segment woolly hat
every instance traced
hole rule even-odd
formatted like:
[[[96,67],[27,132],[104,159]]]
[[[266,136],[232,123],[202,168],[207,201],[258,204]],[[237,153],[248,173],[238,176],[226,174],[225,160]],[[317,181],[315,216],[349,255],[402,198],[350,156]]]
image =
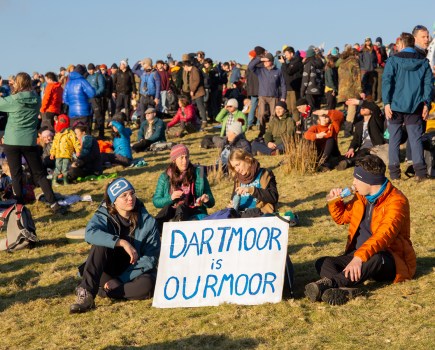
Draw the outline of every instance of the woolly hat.
[[[238,101],[236,99],[232,98],[233,99],[229,99],[226,103],[226,106],[231,106],[237,109],[238,107]]]
[[[266,59],[267,57],[268,61],[273,62],[274,62],[274,57],[271,53],[267,53],[265,56]]]
[[[80,64],[78,65],[74,68],[74,72],[78,73],[83,76],[86,72],[86,69],[84,65]]]
[[[287,111],[288,109],[287,110],[287,105],[286,103],[282,101],[278,101],[275,106],[275,107],[279,107],[278,106],[283,108],[283,109]]]
[[[375,41],[375,42],[380,44],[381,46],[383,43],[383,42],[381,37],[377,37]]]
[[[301,58],[305,58],[306,56],[306,52],[302,50],[299,51],[299,55]]]
[[[69,117],[65,114],[62,114],[57,117],[57,121],[55,124],[55,131],[58,133],[62,132],[62,131],[70,126],[70,121]]]
[[[147,65],[151,67],[152,67],[152,59],[150,58],[145,58],[141,61],[142,65]]]
[[[242,128],[242,124],[240,123],[241,122],[235,121],[228,126],[227,127],[227,134],[229,131],[233,132],[236,136],[242,134],[243,132]]]
[[[257,56],[263,55],[264,54],[266,50],[262,47],[261,46],[257,46],[254,48],[254,52],[255,51]]]
[[[256,50],[253,50],[249,51],[248,55],[253,58],[255,58],[257,55],[255,51]]]
[[[174,146],[173,146],[170,153],[170,159],[171,161],[175,161],[178,158],[184,155],[187,156],[189,156],[189,151],[187,147],[183,144],[178,144]]]
[[[315,55],[314,49],[310,48],[306,51],[306,58],[314,57]]]
[[[331,55],[334,56],[338,56],[339,54],[339,50],[338,52],[337,48],[333,48],[331,51]]]
[[[123,64],[126,66],[128,65],[128,60],[126,59],[124,59],[120,61],[120,65]]]
[[[110,199],[111,203],[114,203],[119,196],[123,193],[129,190],[133,190],[134,192],[134,188],[132,185],[129,181],[122,177],[111,182],[107,188],[107,193]]]
[[[114,62],[111,66],[111,69],[118,69],[118,65],[115,63]]]
[[[308,99],[302,98],[301,98],[296,101],[296,105],[297,107],[303,105],[307,105],[309,104],[307,100]]]
[[[107,65],[105,64],[101,64],[100,67],[100,69],[104,69],[107,70]]]
[[[96,67],[95,66],[93,63],[89,63],[87,67],[88,70],[95,70]]]

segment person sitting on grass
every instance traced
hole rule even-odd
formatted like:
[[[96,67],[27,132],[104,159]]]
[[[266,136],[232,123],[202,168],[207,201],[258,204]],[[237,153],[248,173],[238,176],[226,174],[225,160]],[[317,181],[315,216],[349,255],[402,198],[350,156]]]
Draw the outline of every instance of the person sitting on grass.
[[[317,148],[318,164],[318,170],[322,172],[333,170],[332,157],[339,157],[340,153],[337,142],[338,135],[343,119],[343,113],[337,110],[317,110],[312,113],[319,117],[318,124],[310,127],[304,134],[305,139],[315,142],[316,150]]]
[[[360,114],[364,119],[359,121],[354,126],[355,130],[353,134],[353,138],[348,149],[343,158],[336,167],[337,170],[344,170],[355,165],[355,160],[366,155],[378,153],[378,157],[384,152],[383,162],[388,162],[388,148],[382,147],[385,143],[384,135],[385,125],[385,119],[379,107],[374,102],[362,101],[355,99],[350,99],[346,101],[346,105],[360,105]]]
[[[167,125],[167,129],[168,137],[183,137],[185,133],[193,133],[199,131],[201,127],[201,122],[198,120],[196,110],[193,104],[189,103],[188,97],[184,96],[180,96],[178,99],[179,108],[177,112],[170,122],[169,121]]]
[[[227,134],[227,127],[235,121],[242,120],[244,121],[243,128],[243,132],[246,132],[247,128],[247,120],[246,115],[242,112],[238,110],[238,101],[235,99],[229,99],[226,103],[225,107],[221,109],[221,110],[215,119],[217,122],[222,123],[222,126],[220,136],[223,137]]]
[[[187,147],[181,143],[172,147],[170,154],[170,158],[171,162],[166,170],[160,175],[153,198],[153,203],[156,208],[162,208],[156,217],[161,229],[164,222],[173,221],[179,221],[196,220],[200,219],[207,214],[207,208],[213,208],[215,201],[203,167],[199,166],[195,166],[190,162],[189,151]]]
[[[138,141],[132,145],[132,149],[136,152],[142,152],[148,150],[153,143],[166,141],[165,132],[166,127],[164,122],[160,118],[156,118],[156,112],[155,108],[148,108],[145,112],[145,120],[141,124],[138,133]]]
[[[107,297],[115,299],[142,300],[151,298],[156,280],[158,259],[160,250],[160,236],[155,219],[148,213],[144,205],[136,196],[134,187],[129,181],[122,177],[114,180],[106,186],[103,201],[87,225],[85,233],[85,241],[92,245],[89,255],[84,265],[80,267],[82,279],[76,290],[77,298],[75,303],[70,306],[70,313],[81,313],[89,311],[95,307],[95,296]]]
[[[342,188],[333,188],[327,196],[328,208],[333,219],[338,225],[350,224],[345,254],[337,257],[323,257],[316,261],[315,266],[321,278],[320,280],[305,285],[305,295],[312,301],[322,301],[334,305],[343,304],[362,291],[354,288],[363,284],[368,279],[399,282],[409,280],[414,276],[416,269],[416,256],[410,238],[410,208],[408,200],[403,193],[393,186],[385,176],[386,165],[378,156],[372,155],[357,159],[354,171],[353,185],[356,191],[353,199],[345,205],[342,196]]]
[[[259,153],[266,155],[276,155],[284,153],[285,149],[285,143],[295,136],[295,122],[288,112],[286,102],[278,101],[275,108],[275,117],[270,120],[266,133],[264,135],[264,143],[259,141],[254,140],[252,143],[252,153],[255,155]]]

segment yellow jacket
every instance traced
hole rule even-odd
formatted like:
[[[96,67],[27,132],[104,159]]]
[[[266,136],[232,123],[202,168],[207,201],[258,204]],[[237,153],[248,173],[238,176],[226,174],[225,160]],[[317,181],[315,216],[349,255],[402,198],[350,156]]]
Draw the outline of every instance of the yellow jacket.
[[[56,133],[53,142],[52,147],[50,151],[50,155],[54,155],[56,159],[57,158],[67,158],[71,160],[74,152],[78,155],[80,152],[80,144],[75,134],[72,130],[67,128],[62,133]]]

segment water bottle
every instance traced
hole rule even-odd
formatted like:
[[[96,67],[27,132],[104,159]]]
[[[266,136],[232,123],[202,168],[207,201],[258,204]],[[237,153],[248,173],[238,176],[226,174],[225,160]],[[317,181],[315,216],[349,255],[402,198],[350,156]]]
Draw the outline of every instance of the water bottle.
[[[233,208],[236,210],[238,210],[240,203],[241,196],[239,194],[235,194],[233,197]]]
[[[351,196],[355,193],[356,190],[354,186],[350,186],[352,187],[348,187],[344,188],[340,194],[341,199],[342,198],[345,198]]]

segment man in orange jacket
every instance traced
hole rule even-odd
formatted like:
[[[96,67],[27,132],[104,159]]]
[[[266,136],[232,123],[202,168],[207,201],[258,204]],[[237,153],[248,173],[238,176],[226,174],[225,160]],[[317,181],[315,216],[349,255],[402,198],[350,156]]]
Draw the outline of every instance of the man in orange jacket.
[[[46,126],[52,130],[54,130],[54,118],[60,114],[61,112],[62,99],[63,89],[60,83],[58,82],[56,74],[52,72],[46,72],[45,77],[47,83],[41,105],[40,111],[42,120],[41,127]]]
[[[399,282],[411,279],[415,275],[416,265],[416,257],[410,238],[410,210],[408,200],[385,176],[386,166],[380,158],[374,155],[369,155],[357,160],[354,172],[353,186],[355,190],[354,198],[346,204],[343,201],[344,194],[342,188],[333,188],[327,196],[328,208],[332,217],[337,224],[350,224],[347,243],[344,255],[336,257],[323,257],[316,261],[315,266],[322,279],[305,285],[305,294],[311,301],[318,301],[322,300],[332,305],[339,305],[345,303],[354,296],[360,293],[360,289],[350,288],[361,284],[368,279]]]

